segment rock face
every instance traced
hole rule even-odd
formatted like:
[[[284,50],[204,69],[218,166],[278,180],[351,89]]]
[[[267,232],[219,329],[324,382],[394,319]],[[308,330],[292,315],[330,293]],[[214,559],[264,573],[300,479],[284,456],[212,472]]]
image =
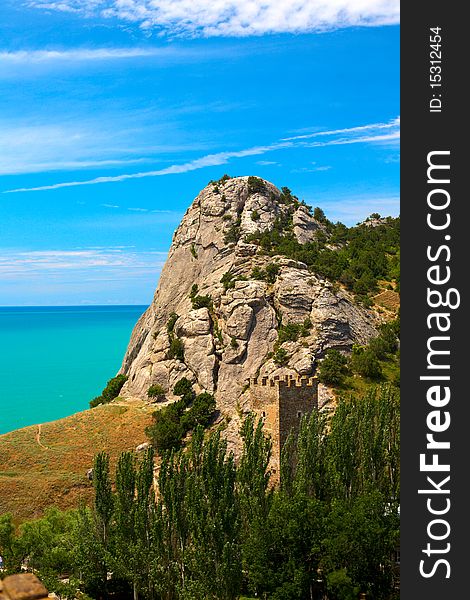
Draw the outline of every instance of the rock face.
[[[184,376],[190,379],[197,391],[214,392],[220,412],[233,417],[246,398],[245,383],[249,377],[293,374],[307,376],[314,375],[316,361],[329,348],[349,351],[354,343],[365,343],[376,334],[377,320],[373,312],[356,305],[349,294],[309,271],[305,264],[281,257],[266,256],[247,236],[268,231],[284,221],[301,244],[312,241],[323,226],[312,217],[307,208],[292,198],[288,198],[269,182],[241,176],[212,183],[202,190],[190,206],[177,229],[152,303],[135,326],[120,372],[129,376],[120,396],[146,398],[149,385],[160,384],[172,399],[173,385]],[[279,360],[279,350],[273,355],[280,325],[305,323],[309,326],[297,340],[286,341],[280,346],[283,360]],[[261,278],[273,263],[278,264],[274,276]],[[174,351],[175,344],[179,345],[179,354]]]

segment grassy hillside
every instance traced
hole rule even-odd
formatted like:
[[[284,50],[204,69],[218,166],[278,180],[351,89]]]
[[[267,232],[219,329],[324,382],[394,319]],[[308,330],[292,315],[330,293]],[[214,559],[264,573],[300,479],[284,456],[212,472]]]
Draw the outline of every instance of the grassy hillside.
[[[0,514],[10,511],[18,522],[43,515],[45,507],[54,505],[62,509],[76,507],[80,500],[88,501],[92,495],[92,486],[87,477],[87,471],[92,465],[94,455],[105,449],[110,455],[113,463],[123,450],[132,449],[146,440],[144,430],[151,422],[152,407],[140,401],[126,401],[102,405],[53,422],[27,427],[0,436]]]

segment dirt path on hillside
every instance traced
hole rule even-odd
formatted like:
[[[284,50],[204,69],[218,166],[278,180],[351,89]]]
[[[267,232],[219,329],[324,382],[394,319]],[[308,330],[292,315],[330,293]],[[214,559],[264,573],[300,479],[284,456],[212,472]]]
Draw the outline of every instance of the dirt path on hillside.
[[[37,427],[38,427],[36,435],[36,441],[40,447],[41,447],[46,450],[49,450],[49,447],[45,446],[41,441],[41,429],[42,427],[40,423]]]

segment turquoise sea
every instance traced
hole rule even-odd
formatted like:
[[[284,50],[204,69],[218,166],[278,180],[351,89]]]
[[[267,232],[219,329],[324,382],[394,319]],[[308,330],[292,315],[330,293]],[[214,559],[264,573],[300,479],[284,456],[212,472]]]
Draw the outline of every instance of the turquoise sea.
[[[88,408],[88,401],[100,394],[109,379],[117,374],[134,325],[146,308],[145,306],[87,306],[83,307],[0,307],[0,434],[25,426],[54,420]]]

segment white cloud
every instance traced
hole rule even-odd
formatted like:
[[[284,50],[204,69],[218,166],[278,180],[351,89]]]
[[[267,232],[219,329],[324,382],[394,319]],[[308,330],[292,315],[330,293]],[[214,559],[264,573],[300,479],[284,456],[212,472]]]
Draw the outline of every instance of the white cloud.
[[[141,57],[148,57],[162,55],[164,56],[174,52],[166,48],[155,48],[151,49],[139,48],[75,48],[77,49],[54,50],[30,50],[8,51],[0,51],[0,65],[11,63],[15,64],[24,63],[42,63],[63,61],[68,64],[74,61],[97,61],[123,59]]]
[[[356,127],[331,130],[319,130],[291,137],[283,138],[284,141],[289,141],[310,139],[316,137],[322,137],[343,134],[353,138],[358,134],[367,133],[365,132],[373,133],[378,131],[387,129],[395,131],[398,131],[400,126],[400,117],[397,117],[385,123],[374,123]]]
[[[228,163],[230,159],[256,155],[261,155],[267,152],[292,146],[292,142],[278,142],[267,146],[258,146],[236,151],[226,151],[207,155],[182,164],[176,164],[158,170],[112,176],[104,176],[85,181],[73,181],[29,188],[21,188],[5,191],[2,193],[13,193],[31,191],[40,191],[87,185],[115,182],[174,174],[184,173],[206,167],[220,165]]]
[[[62,182],[43,186],[7,190],[2,193],[14,193],[32,191],[41,191],[88,185],[92,185],[168,175],[188,172],[211,166],[223,165],[233,159],[266,154],[273,151],[291,149],[300,147],[317,148],[335,145],[343,145],[359,143],[366,144],[396,144],[399,140],[399,119],[395,119],[387,124],[374,124],[345,129],[330,130],[322,132],[316,132],[314,136],[333,136],[339,133],[348,135],[337,137],[323,141],[306,141],[304,135],[299,139],[282,139],[271,144],[234,151],[226,151],[205,155],[199,158],[179,164],[175,164],[161,169],[134,173],[129,173],[112,176],[101,176],[90,180]],[[327,170],[329,166],[323,166],[312,170]],[[356,135],[365,132],[369,135]],[[387,133],[381,132],[389,128]]]
[[[396,196],[382,197],[371,196],[367,197],[363,195],[356,197],[352,197],[338,198],[333,201],[327,200],[317,199],[313,202],[306,198],[307,203],[315,205],[321,206],[330,220],[335,221],[340,221],[349,226],[352,226],[364,220],[368,216],[374,212],[384,215],[391,216],[398,216],[400,213],[400,198]]]
[[[340,138],[321,142],[311,142],[305,143],[305,146],[310,147],[322,147],[336,145],[343,145],[359,143],[372,143],[376,144],[388,142],[391,143],[396,143],[400,138],[400,131],[395,131],[386,134],[362,136],[347,138]]]
[[[30,278],[41,277],[53,277],[66,272],[75,272],[85,271],[89,274],[94,273],[112,278],[118,278],[122,276],[131,277],[145,273],[151,274],[164,263],[167,253],[163,252],[151,251],[140,252],[131,248],[116,246],[117,247],[80,249],[28,251],[12,249],[2,249],[0,256],[0,276],[3,281],[20,277]]]
[[[196,1],[192,0],[52,0],[45,2],[38,0],[29,0],[29,6],[41,9],[75,12],[87,17],[98,16],[134,23],[144,29],[149,29],[171,35],[212,37],[213,36],[247,36],[289,32],[294,33],[323,31],[338,28],[354,26],[378,26],[399,23],[399,0],[319,0],[201,0]]]

